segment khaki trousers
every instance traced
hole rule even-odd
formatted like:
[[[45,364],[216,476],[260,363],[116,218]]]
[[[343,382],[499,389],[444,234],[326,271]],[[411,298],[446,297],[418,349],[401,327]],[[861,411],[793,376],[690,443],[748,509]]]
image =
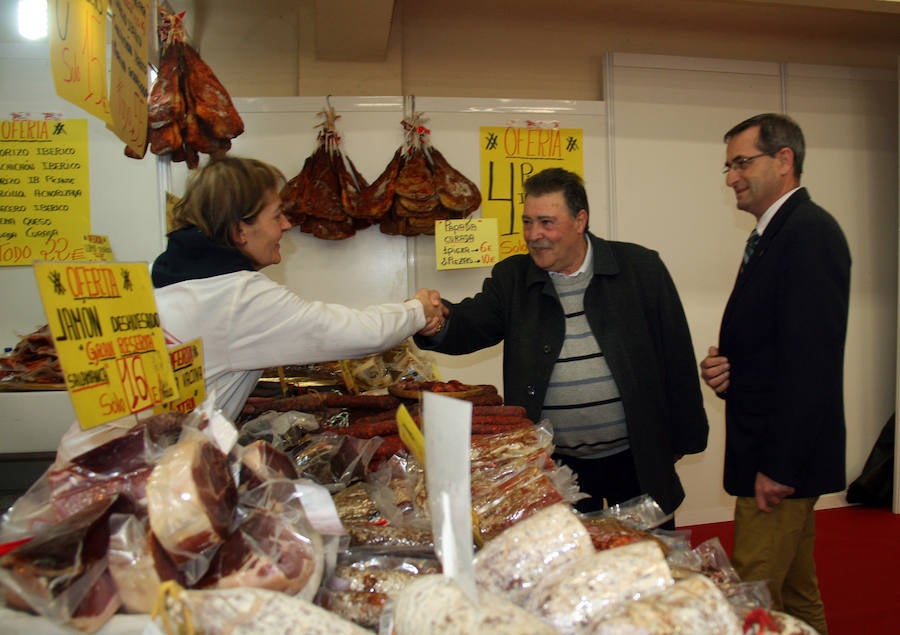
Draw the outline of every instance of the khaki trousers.
[[[734,545],[732,564],[743,581],[767,581],[771,592],[773,609],[785,612],[806,622],[822,635],[827,635],[827,626],[823,604],[819,590],[814,559],[815,529],[814,506],[818,498],[784,499],[771,513],[758,510],[754,497],[738,497],[735,504]]]

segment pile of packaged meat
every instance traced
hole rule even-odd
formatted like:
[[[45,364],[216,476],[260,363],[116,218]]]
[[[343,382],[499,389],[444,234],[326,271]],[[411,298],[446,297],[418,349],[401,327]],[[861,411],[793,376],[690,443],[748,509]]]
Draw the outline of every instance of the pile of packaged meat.
[[[206,404],[190,414],[168,413],[81,430],[76,424],[64,435],[54,464],[4,515],[0,529],[0,582],[7,608],[1,609],[3,622],[36,633],[38,623],[86,632],[125,633],[469,634],[614,633],[814,633],[810,628],[772,610],[765,585],[739,582],[717,540],[691,548],[688,534],[653,529],[664,519],[661,509],[646,496],[592,515],[577,514],[572,505],[582,497],[574,474],[552,462],[552,431],[547,422],[531,422],[520,408],[505,405],[493,385],[465,397],[472,402],[470,465],[475,551],[466,558],[475,576],[470,589],[449,573],[445,551],[438,558],[423,465],[402,445],[396,423],[401,405],[421,427],[420,404],[385,394],[312,393],[286,398],[261,398],[249,405],[240,429]]]

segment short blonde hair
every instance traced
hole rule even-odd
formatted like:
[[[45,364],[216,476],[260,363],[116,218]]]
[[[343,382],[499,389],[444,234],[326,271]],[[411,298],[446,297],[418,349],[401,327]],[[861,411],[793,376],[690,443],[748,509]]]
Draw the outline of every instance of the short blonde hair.
[[[205,166],[193,172],[189,178],[185,194],[175,206],[173,212],[172,231],[189,227],[196,227],[211,240],[220,245],[233,246],[231,229],[237,227],[240,222],[253,223],[259,213],[271,199],[270,195],[278,196],[285,183],[285,178],[282,172],[272,165],[255,159],[226,156],[222,158],[213,159]]]

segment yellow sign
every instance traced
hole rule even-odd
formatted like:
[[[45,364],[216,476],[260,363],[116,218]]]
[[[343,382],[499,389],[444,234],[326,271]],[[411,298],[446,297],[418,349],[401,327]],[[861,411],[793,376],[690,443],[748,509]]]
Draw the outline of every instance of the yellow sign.
[[[56,119],[50,114],[42,119],[32,119],[25,113],[0,122],[0,251],[0,266],[30,265],[33,260],[80,260],[84,258],[83,235],[90,233],[90,213],[88,139],[87,119]]]
[[[483,197],[481,211],[483,218],[497,218],[499,237],[499,260],[517,253],[528,253],[522,233],[521,219],[524,205],[523,183],[531,175],[551,167],[561,167],[583,176],[583,130],[535,124],[525,127],[481,127],[481,191]]]
[[[396,414],[399,435],[402,441],[423,467],[425,466],[425,443],[424,436],[405,406],[402,403],[398,408]]]
[[[437,269],[453,269],[483,267],[491,267],[499,261],[497,223],[497,218],[481,218],[477,219],[467,219],[439,221],[435,223],[435,252]]]
[[[165,401],[172,401],[178,394],[156,307],[147,263],[89,263],[35,262],[34,267],[36,279],[71,399],[81,427],[86,429],[117,418],[144,410]]]
[[[111,130],[139,156],[143,156],[147,134],[148,112],[147,104],[148,92],[148,19],[149,3],[120,0],[112,0],[111,66],[110,73],[110,100]]]
[[[108,71],[106,54],[107,16],[107,0],[68,0],[48,3],[48,8],[51,70],[57,95],[109,124],[110,118],[107,83]]]
[[[114,260],[112,248],[108,236],[100,235],[93,235],[89,234],[84,236],[84,260],[91,261],[95,261],[110,262]]]
[[[169,354],[179,395],[177,399],[156,406],[154,410],[156,414],[166,411],[174,411],[187,413],[192,411],[204,401],[206,397],[205,379],[203,367],[202,342],[199,338],[188,343],[175,346],[169,348]]]

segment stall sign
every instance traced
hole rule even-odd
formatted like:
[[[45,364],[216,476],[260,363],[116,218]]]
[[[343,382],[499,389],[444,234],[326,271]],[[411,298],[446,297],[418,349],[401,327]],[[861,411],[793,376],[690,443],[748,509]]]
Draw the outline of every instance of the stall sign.
[[[58,95],[105,122],[110,123],[110,112],[107,83],[108,75],[106,50],[107,42],[107,0],[66,0],[48,3],[49,19],[50,60],[55,89]]]
[[[81,427],[87,429],[117,418],[145,410],[179,397],[153,294],[147,263],[120,263],[34,262],[37,283],[73,406]]]
[[[454,269],[484,267],[490,267],[498,262],[498,238],[496,218],[470,218],[466,219],[439,221],[435,223],[435,252],[437,269]]]
[[[136,155],[143,156],[147,137],[148,110],[147,106],[148,90],[148,28],[149,2],[138,0],[111,0],[112,14],[110,88],[110,107],[111,129]]]
[[[0,121],[0,266],[30,265],[33,260],[80,260],[84,258],[84,235],[90,233],[90,203],[88,147],[88,128],[86,119],[61,119],[51,112],[42,117],[34,117],[29,113],[17,113],[12,119]]]
[[[112,248],[108,236],[89,234],[84,236],[84,260],[93,261],[110,262],[114,260]]]
[[[557,122],[525,122],[527,125],[510,125],[503,127],[480,127],[481,167],[482,217],[497,219],[499,236],[499,260],[514,254],[528,253],[522,232],[521,219],[524,207],[523,184],[528,177],[546,168],[560,167],[583,176],[583,130],[573,128],[560,128]]]
[[[154,409],[155,414],[170,411],[189,413],[199,406],[206,398],[205,378],[203,367],[202,340],[198,338],[187,343],[170,347],[168,351],[179,395],[177,399],[157,405]]]

